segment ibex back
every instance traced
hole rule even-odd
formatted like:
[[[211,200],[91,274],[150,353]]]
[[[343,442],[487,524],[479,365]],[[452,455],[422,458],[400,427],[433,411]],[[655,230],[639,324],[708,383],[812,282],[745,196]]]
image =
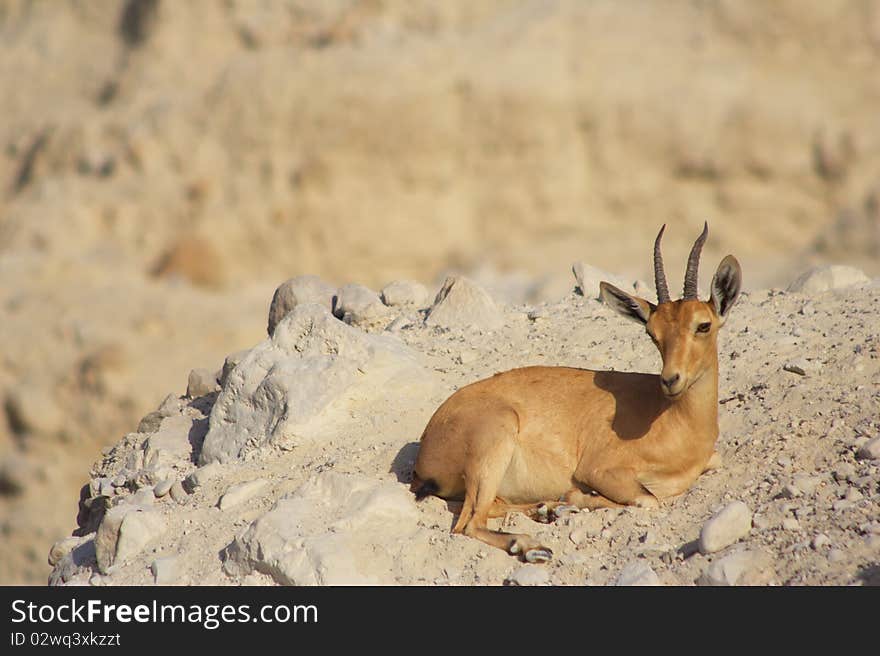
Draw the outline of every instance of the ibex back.
[[[487,529],[487,520],[517,509],[533,516],[568,504],[584,509],[630,505],[656,508],[658,500],[683,493],[703,472],[721,464],[714,447],[717,437],[718,378],[717,335],[741,289],[741,268],[733,255],[724,258],[713,277],[709,302],[698,300],[697,279],[700,253],[708,232],[707,225],[693,246],[687,265],[682,299],[671,301],[659,249],[665,225],[654,240],[654,265],[658,304],[639,298],[603,281],[600,286],[602,299],[623,316],[641,322],[662,356],[661,374],[596,371],[564,367],[529,367],[510,370],[459,389],[438,408],[423,431],[411,488],[419,500],[432,493],[445,499],[464,501],[453,532],[471,536],[531,562],[547,561],[553,552],[529,536]]]

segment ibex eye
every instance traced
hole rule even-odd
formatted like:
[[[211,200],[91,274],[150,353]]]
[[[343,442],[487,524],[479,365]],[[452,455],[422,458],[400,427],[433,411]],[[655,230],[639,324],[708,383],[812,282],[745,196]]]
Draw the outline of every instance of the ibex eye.
[[[697,332],[702,333],[708,333],[711,327],[711,323],[710,322],[706,322],[698,325],[697,330]]]

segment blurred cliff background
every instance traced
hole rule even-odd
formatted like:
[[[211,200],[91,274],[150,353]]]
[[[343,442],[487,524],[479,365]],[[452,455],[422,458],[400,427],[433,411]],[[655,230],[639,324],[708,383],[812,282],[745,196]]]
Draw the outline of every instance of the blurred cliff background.
[[[102,448],[128,432],[169,393],[183,394],[190,368],[218,368],[227,353],[251,346],[264,337],[268,304],[275,286],[295,274],[317,273],[336,285],[357,281],[378,289],[392,279],[411,278],[434,285],[446,270],[464,271],[522,302],[561,297],[571,288],[570,264],[578,259],[612,272],[650,279],[650,247],[659,225],[668,222],[665,251],[671,284],[677,287],[686,253],[705,219],[711,224],[702,275],[704,289],[720,256],[735,252],[744,266],[747,288],[784,285],[813,263],[848,263],[880,275],[880,2],[869,0],[697,0],[669,2],[589,0],[0,0],[0,421],[0,583],[46,583],[48,547],[75,526],[77,492]]]

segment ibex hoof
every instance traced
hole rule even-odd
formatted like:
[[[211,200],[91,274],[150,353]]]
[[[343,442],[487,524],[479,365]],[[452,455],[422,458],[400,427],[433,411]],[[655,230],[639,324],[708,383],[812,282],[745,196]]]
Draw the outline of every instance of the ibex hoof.
[[[564,505],[559,505],[554,508],[551,513],[554,519],[564,518],[571,514],[579,512],[580,509],[577,506],[568,504],[562,504]]]
[[[530,549],[525,552],[524,557],[525,561],[531,563],[543,563],[552,559],[552,550],[544,547],[539,547]]]
[[[535,510],[533,518],[536,521],[542,523],[550,523],[554,521],[553,512],[550,507],[545,504],[540,504]]]

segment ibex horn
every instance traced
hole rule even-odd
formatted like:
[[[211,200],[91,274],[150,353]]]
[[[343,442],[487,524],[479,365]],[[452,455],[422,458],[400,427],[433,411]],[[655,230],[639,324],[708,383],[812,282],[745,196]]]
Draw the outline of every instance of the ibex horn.
[[[670,297],[665,274],[662,257],[660,244],[666,225],[664,224],[661,228],[655,240],[654,249],[654,270],[658,304],[670,302]]]
[[[683,300],[694,300],[698,298],[698,274],[699,262],[702,248],[708,234],[708,225],[704,221],[704,227],[702,232],[695,242],[692,248],[688,260],[684,281]]]

